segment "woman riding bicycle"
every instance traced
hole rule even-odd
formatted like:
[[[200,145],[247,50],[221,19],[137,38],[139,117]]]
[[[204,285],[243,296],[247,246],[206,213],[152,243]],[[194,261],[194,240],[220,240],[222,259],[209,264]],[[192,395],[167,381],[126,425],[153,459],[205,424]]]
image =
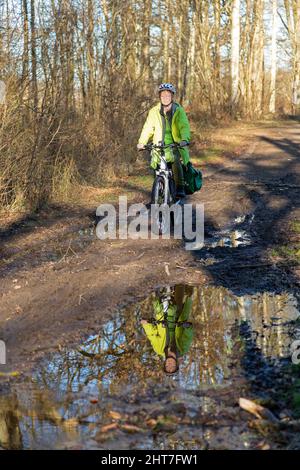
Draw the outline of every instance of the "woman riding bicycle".
[[[150,320],[142,319],[141,324],[155,352],[164,358],[164,371],[168,374],[174,374],[179,368],[179,359],[189,351],[193,338],[194,331],[193,325],[189,320],[192,310],[192,302],[193,290],[191,286],[177,285],[172,288],[166,288],[162,294],[153,301],[154,317]]]
[[[160,99],[160,103],[151,108],[149,112],[141,133],[137,146],[138,150],[142,150],[151,139],[155,145],[166,145],[172,143],[179,143],[183,148],[174,150],[170,159],[172,163],[172,169],[176,183],[177,197],[185,197],[183,169],[180,158],[185,166],[189,160],[189,153],[187,147],[183,147],[190,142],[190,127],[188,119],[183,107],[173,101],[176,91],[174,86],[170,83],[162,83],[158,89]]]

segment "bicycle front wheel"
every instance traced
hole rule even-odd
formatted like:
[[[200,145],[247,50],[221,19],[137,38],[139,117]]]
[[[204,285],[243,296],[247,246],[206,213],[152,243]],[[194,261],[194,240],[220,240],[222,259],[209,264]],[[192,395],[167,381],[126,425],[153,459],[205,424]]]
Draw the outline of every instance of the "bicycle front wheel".
[[[157,204],[162,205],[165,201],[165,182],[163,177],[161,176],[157,176],[154,181],[153,184],[151,198],[151,203],[153,204]]]
[[[168,217],[170,213],[166,209],[166,205],[165,200],[167,197],[165,189],[165,181],[163,177],[159,176],[155,178],[155,179],[153,184],[151,202],[157,206],[154,212],[154,217],[152,221],[153,223],[152,229],[156,233],[160,235],[167,232],[169,229],[169,224],[170,222]]]

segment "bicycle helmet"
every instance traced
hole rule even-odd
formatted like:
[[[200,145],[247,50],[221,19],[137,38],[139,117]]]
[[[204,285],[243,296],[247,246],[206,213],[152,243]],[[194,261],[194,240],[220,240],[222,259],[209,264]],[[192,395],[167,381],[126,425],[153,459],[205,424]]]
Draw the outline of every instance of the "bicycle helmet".
[[[162,91],[166,90],[172,92],[174,95],[176,92],[176,90],[173,84],[169,83],[163,83],[159,85],[158,90],[159,94]]]

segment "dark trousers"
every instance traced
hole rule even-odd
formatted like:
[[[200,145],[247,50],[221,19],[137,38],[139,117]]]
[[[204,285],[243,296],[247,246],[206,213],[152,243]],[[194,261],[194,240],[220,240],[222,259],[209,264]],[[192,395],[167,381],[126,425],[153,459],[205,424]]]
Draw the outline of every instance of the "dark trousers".
[[[180,155],[178,151],[174,151],[175,160],[172,164],[172,170],[173,172],[176,185],[176,187],[180,186],[184,186],[184,177],[182,165],[180,161]]]

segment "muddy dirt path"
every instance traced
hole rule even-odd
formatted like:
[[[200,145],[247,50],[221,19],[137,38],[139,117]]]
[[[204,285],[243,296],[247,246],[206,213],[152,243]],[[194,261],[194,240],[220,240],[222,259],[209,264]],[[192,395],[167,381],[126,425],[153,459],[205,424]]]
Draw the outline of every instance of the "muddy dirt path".
[[[237,157],[225,157],[222,164],[206,165],[203,169],[204,184],[202,190],[190,197],[187,201],[205,203],[205,246],[200,250],[186,251],[182,240],[120,240],[100,241],[95,236],[95,222],[92,210],[66,209],[57,214],[41,214],[1,233],[1,298],[0,317],[1,339],[6,343],[7,365],[1,367],[2,373],[18,370],[20,381],[30,376],[37,360],[50,352],[74,347],[87,338],[97,334],[104,324],[114,319],[117,311],[141,301],[161,286],[181,284],[225,289],[233,296],[248,296],[269,294],[288,295],[299,301],[300,266],[274,257],[273,246],[286,242],[289,223],[300,219],[299,203],[300,173],[300,124],[289,122],[280,127],[244,129],[251,140],[247,151]],[[8,382],[3,376],[0,387],[5,388]],[[228,139],[233,130],[228,130]]]

